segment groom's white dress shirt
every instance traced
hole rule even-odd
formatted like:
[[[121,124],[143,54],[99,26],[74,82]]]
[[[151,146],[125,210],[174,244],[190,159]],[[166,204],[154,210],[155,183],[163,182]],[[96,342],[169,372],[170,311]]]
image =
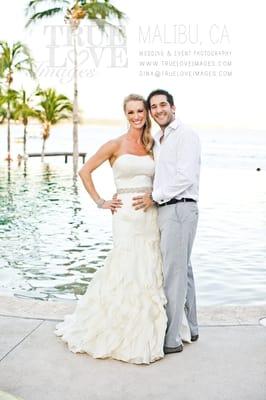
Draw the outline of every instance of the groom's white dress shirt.
[[[200,157],[201,149],[199,137],[195,132],[186,126],[178,119],[174,119],[165,129],[163,134],[162,130],[158,131],[154,137],[155,142],[154,146],[155,172],[153,187],[152,198],[159,204],[164,203],[173,198],[179,199],[184,198],[190,198],[197,201],[199,196],[199,187],[200,165],[201,161]]]

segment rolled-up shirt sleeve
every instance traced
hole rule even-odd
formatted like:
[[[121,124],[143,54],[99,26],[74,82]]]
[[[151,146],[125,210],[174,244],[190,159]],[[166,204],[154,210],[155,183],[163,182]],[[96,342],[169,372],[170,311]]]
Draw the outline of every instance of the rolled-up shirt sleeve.
[[[153,190],[152,193],[152,198],[156,203],[160,204],[164,202],[163,190],[156,189],[158,190]]]

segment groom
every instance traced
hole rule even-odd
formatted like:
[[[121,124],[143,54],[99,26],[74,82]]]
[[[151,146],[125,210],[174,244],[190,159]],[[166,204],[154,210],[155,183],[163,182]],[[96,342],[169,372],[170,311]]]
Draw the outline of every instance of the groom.
[[[138,209],[146,209],[155,202],[158,207],[158,219],[161,238],[161,250],[163,262],[164,289],[168,302],[166,308],[168,323],[164,346],[164,354],[181,352],[183,348],[181,337],[181,329],[184,309],[186,314],[191,334],[191,341],[195,341],[199,338],[196,308],[196,301],[194,279],[190,258],[198,220],[198,208],[197,204],[198,198],[200,166],[200,144],[198,136],[193,131],[182,124],[180,120],[175,117],[175,108],[173,96],[165,90],[158,89],[150,93],[147,100],[148,106],[152,117],[160,127],[160,131],[154,137],[155,142],[154,147],[155,171],[153,191],[151,196],[147,195],[135,197],[133,205]]]

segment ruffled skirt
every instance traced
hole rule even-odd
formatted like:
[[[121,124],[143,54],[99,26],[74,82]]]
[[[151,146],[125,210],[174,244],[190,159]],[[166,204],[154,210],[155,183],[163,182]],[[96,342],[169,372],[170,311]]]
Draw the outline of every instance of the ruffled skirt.
[[[73,314],[65,316],[64,322],[57,324],[55,335],[62,336],[63,341],[67,343],[70,350],[75,353],[87,353],[95,358],[111,358],[138,364],[147,364],[163,357],[163,345],[167,322],[165,309],[166,299],[162,288],[161,259],[158,242],[152,242],[146,243],[141,240],[130,247],[115,246],[106,259],[105,266],[96,272],[84,295],[79,300]]]
[[[137,211],[132,208],[132,194],[124,194],[123,199],[123,206],[113,217],[113,230],[114,246],[105,261],[105,265],[96,272],[85,293],[79,300],[73,314],[65,317],[64,321],[58,324],[55,332],[57,336],[61,336],[63,341],[67,343],[70,350],[75,353],[87,353],[95,358],[111,358],[137,364],[148,364],[159,359],[164,356],[163,348],[167,322],[167,318],[165,309],[166,299],[163,289],[162,263],[159,242],[159,232],[157,222],[157,210],[153,208],[144,213],[143,211]],[[188,339],[190,334],[187,326],[184,326],[184,339]]]

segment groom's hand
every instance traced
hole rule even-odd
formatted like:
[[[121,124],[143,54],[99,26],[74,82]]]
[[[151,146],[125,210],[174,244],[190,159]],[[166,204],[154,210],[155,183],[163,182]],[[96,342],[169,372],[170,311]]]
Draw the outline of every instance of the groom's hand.
[[[144,213],[148,208],[154,205],[154,201],[152,199],[151,195],[148,193],[145,194],[140,196],[133,197],[133,201],[132,205],[135,209],[136,210],[143,209]]]

